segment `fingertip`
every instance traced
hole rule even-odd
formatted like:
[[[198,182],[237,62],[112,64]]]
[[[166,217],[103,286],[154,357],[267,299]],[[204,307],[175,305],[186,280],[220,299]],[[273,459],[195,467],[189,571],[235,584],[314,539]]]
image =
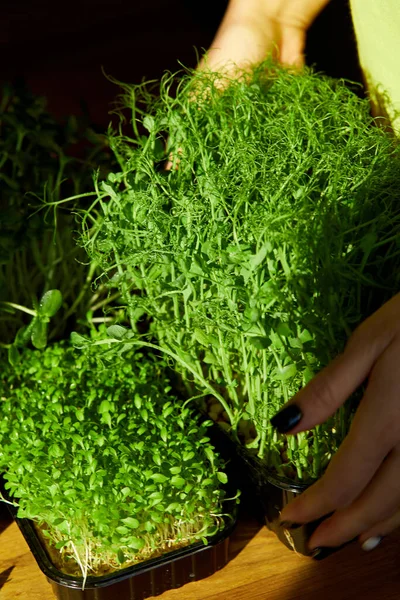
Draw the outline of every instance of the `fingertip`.
[[[383,538],[381,535],[375,535],[369,537],[362,542],[360,542],[361,544],[361,549],[366,552],[372,551],[374,549],[382,542]]]
[[[295,427],[299,424],[303,417],[303,413],[299,406],[295,403],[290,403],[284,407],[277,413],[271,418],[270,423],[278,432],[282,434],[291,432]]]

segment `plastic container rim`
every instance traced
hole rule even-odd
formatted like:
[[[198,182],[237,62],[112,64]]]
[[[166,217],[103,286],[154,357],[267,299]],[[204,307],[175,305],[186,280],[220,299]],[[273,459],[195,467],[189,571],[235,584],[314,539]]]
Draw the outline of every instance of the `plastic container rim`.
[[[124,580],[138,573],[143,573],[188,555],[197,554],[225,540],[232,532],[235,526],[237,517],[237,506],[231,502],[229,513],[224,519],[225,523],[224,527],[208,539],[207,545],[199,541],[181,548],[167,552],[155,558],[146,560],[102,576],[88,576],[85,583],[85,589],[92,589],[107,586]],[[40,540],[33,524],[29,519],[19,519],[16,515],[17,509],[11,505],[7,505],[11,513],[26,541],[40,568],[47,578],[63,586],[76,589],[82,589],[83,577],[69,575],[62,572],[54,566]]]

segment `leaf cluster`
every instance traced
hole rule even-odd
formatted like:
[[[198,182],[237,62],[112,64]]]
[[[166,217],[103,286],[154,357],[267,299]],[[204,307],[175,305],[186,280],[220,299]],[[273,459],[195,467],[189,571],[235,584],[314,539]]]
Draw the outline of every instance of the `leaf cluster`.
[[[305,70],[301,73],[292,73],[268,61],[230,81],[217,73],[165,74],[157,98],[142,86],[126,88],[122,103],[132,110],[133,138],[114,132],[110,142],[121,168],[102,181],[96,179],[97,203],[83,219],[82,238],[88,255],[99,263],[105,275],[116,277],[134,331],[142,314],[151,318],[151,332],[166,351],[173,352],[189,393],[210,391],[193,379],[194,369],[226,399],[232,410],[231,427],[235,432],[243,421],[253,421],[257,429],[256,438],[244,441],[279,470],[284,454],[299,478],[319,475],[349,429],[352,406],[347,404],[331,421],[292,442],[293,448],[273,432],[268,419],[318,371],[340,352],[354,327],[399,289],[400,272],[400,153],[390,137],[372,122],[368,102],[358,98],[345,83]],[[89,218],[96,222],[90,232],[84,227]],[[138,123],[148,131],[146,136],[139,135]],[[173,166],[164,169],[167,159]],[[140,107],[147,102],[145,113]]]
[[[24,349],[21,361],[12,367],[4,363],[0,394],[0,470],[4,475],[8,492],[19,504],[18,516],[34,519],[51,546],[61,553],[63,569],[70,573],[99,574],[138,562],[167,550],[205,538],[218,530],[222,523],[222,504],[225,493],[220,485],[227,481],[221,460],[214,450],[207,435],[207,423],[200,423],[197,415],[173,396],[163,362],[150,355],[129,352],[123,359],[104,362],[99,351],[80,352],[62,343],[47,347],[43,352]]]
[[[97,168],[106,176],[112,161],[105,136],[96,134],[84,118],[69,117],[65,122],[57,122],[47,111],[45,98],[34,96],[24,84],[13,85],[4,84],[0,92],[0,302],[10,302],[29,307],[38,302],[40,297],[50,289],[59,289],[66,303],[71,306],[77,300],[74,311],[78,319],[85,316],[91,294],[85,283],[88,272],[87,258],[75,241],[76,222],[74,212],[77,208],[77,202],[69,203],[67,208],[59,201],[63,196],[82,194],[92,188],[92,169]],[[9,310],[7,315],[0,314],[0,342],[3,346],[12,342],[19,328],[26,324],[22,313],[16,310]],[[54,335],[60,337],[66,328],[61,311],[53,321]],[[80,205],[87,206],[87,201],[80,199]]]

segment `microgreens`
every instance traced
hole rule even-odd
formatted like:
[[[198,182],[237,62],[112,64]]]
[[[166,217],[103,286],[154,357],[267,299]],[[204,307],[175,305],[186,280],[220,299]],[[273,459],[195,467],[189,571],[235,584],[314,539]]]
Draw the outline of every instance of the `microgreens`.
[[[192,73],[162,78],[159,97],[152,96],[145,87],[126,87],[122,105],[132,110],[133,137],[111,132],[110,143],[121,169],[104,180],[95,177],[97,200],[89,211],[82,213],[82,240],[88,254],[117,285],[125,303],[134,334],[143,315],[151,319],[150,339],[155,336],[157,345],[174,358],[189,394],[222,396],[229,408],[228,419],[234,435],[255,427],[254,436],[244,435],[244,443],[277,471],[303,480],[320,475],[348,431],[354,406],[349,403],[323,425],[287,440],[273,432],[268,419],[342,349],[353,328],[399,288],[400,268],[399,224],[400,154],[389,136],[373,125],[367,101],[360,100],[345,84],[305,70],[296,74],[268,62],[222,85],[219,73]],[[170,171],[162,168],[169,157],[173,161]],[[148,134],[140,135],[138,123]]]
[[[94,293],[90,286],[96,275],[96,264],[87,265],[87,257],[76,243],[75,202],[63,205],[59,198],[69,195],[80,195],[80,206],[87,206],[87,197],[81,197],[91,186],[91,172],[94,166],[107,174],[107,166],[112,164],[105,137],[97,134],[84,123],[71,116],[63,125],[56,122],[46,110],[45,100],[33,95],[23,86],[3,85],[0,91],[0,325],[0,347],[10,348],[18,331],[27,324],[23,314],[35,312],[40,296],[54,289],[60,289],[66,310],[59,311],[51,323],[49,338],[61,337],[71,324],[71,317],[75,317],[75,326],[79,319],[86,319],[86,313],[107,296],[104,289]],[[54,210],[38,210],[46,205],[54,207]],[[35,332],[39,331],[39,320],[36,318]]]
[[[222,526],[224,492],[220,485],[227,481],[222,462],[211,445],[207,433],[209,422],[199,423],[198,417],[172,395],[163,362],[151,355],[128,351],[122,359],[105,362],[97,348],[82,353],[64,344],[48,346],[43,352],[23,348],[22,359],[13,367],[4,363],[0,397],[0,472],[4,472],[8,492],[19,504],[18,516],[34,519],[51,548],[58,550],[62,569],[74,575],[80,570],[84,578],[89,574],[99,575],[146,559],[197,540],[204,540]]]

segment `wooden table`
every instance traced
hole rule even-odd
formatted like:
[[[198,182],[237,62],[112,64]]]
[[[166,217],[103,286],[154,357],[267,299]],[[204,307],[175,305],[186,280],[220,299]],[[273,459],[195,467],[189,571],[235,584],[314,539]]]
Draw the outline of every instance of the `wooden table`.
[[[232,539],[230,552],[231,560],[223,570],[204,580],[191,583],[179,589],[167,592],[156,598],[165,600],[400,600],[400,531],[385,539],[379,548],[369,553],[362,552],[356,544],[351,545],[321,562],[316,562],[302,556],[298,556],[284,547],[273,534],[250,519],[242,518]],[[15,523],[0,521],[0,600],[55,600],[50,586],[39,569]]]

